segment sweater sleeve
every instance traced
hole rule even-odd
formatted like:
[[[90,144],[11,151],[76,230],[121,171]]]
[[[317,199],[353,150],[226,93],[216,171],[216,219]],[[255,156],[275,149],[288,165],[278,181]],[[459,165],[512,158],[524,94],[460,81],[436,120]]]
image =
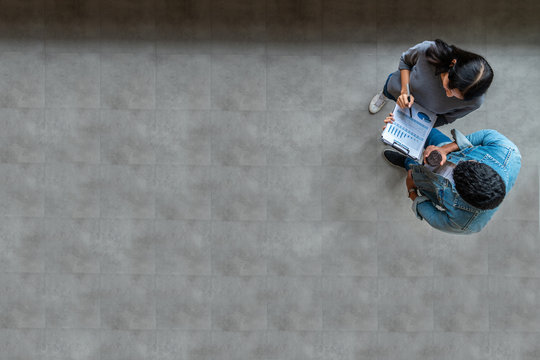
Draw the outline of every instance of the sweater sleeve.
[[[402,53],[399,64],[398,69],[401,70],[411,70],[413,66],[417,63],[419,56],[423,56],[428,48],[434,43],[431,41],[425,41],[418,44],[413,47]]]
[[[434,126],[436,127],[448,124],[453,122],[458,119],[463,117],[472,112],[480,107],[481,103],[474,103],[469,106],[461,108],[456,109],[444,114],[438,114],[436,122]]]

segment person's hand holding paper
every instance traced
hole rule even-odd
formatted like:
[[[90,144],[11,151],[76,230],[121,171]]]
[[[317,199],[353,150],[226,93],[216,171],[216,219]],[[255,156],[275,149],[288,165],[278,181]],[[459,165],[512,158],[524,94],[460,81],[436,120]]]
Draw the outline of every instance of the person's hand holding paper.
[[[384,119],[384,123],[386,124],[393,123],[394,121],[393,113],[389,113],[389,115]],[[386,125],[385,124],[382,128],[383,132],[386,127]]]

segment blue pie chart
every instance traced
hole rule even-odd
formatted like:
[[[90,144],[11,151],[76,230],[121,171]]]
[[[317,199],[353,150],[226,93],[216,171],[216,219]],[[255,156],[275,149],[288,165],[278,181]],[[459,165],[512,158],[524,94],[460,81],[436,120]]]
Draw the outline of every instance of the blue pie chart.
[[[429,116],[422,112],[418,112],[417,114],[418,118],[427,122],[428,124],[430,121]]]

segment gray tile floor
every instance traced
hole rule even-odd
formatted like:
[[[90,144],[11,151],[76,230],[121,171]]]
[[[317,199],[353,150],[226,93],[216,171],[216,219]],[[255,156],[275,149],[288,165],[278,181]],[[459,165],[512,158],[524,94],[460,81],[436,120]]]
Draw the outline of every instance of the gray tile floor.
[[[540,353],[539,126],[540,56],[540,5],[535,1],[411,0],[405,4],[389,0],[182,0],[86,0],[0,1],[0,308],[0,356],[2,360],[214,359],[295,360],[478,359],[538,359]],[[478,235],[459,237],[440,233],[414,218],[405,191],[403,174],[381,162],[379,136],[383,115],[371,116],[366,109],[370,99],[397,64],[401,51],[421,41],[438,37],[485,55],[497,74],[484,107],[454,124],[464,132],[495,127],[515,141],[523,152],[523,166],[518,182],[488,227]]]

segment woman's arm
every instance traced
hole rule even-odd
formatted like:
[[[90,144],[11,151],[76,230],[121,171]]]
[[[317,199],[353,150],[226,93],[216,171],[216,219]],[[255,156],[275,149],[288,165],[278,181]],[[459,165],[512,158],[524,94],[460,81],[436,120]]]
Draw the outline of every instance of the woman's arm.
[[[398,106],[403,109],[403,108],[412,106],[414,102],[414,97],[411,93],[410,98],[410,102],[409,100],[409,96],[407,90],[407,84],[409,84],[410,80],[410,70],[406,69],[400,69],[401,89],[400,95],[396,101]]]
[[[400,58],[400,62],[398,68],[400,70],[411,70],[413,66],[417,63],[420,54],[425,54],[428,48],[432,46],[435,43],[431,41],[425,41],[418,44],[408,49],[407,51],[403,52]]]
[[[410,82],[410,70],[405,69],[401,69],[400,71],[401,85],[401,94],[407,94],[407,89],[406,85]]]
[[[400,58],[400,62],[398,68],[400,71],[401,88],[400,95],[396,101],[399,107],[402,108],[411,107],[414,102],[414,96],[410,94],[410,102],[407,94],[407,85],[410,81],[410,72],[417,62],[421,54],[424,54],[429,47],[434,43],[430,41],[425,41],[409,49],[402,54]]]

